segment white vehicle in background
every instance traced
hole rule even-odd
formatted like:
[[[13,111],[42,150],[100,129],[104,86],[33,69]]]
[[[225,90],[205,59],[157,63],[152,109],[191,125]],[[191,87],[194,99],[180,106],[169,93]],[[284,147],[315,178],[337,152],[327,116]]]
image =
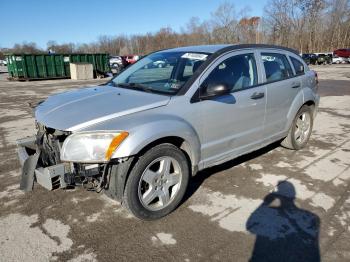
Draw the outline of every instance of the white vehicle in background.
[[[156,67],[160,68],[165,67],[166,67],[167,64],[166,61],[160,60],[153,62],[153,66]]]
[[[118,65],[123,65],[122,58],[119,56],[111,56],[109,60],[109,62],[111,66]]]
[[[111,56],[109,60],[109,63],[113,73],[114,70],[116,72],[114,73],[119,73],[123,68],[124,67],[122,57],[118,56]]]
[[[0,60],[0,65],[5,66],[7,66],[7,61],[5,60]]]
[[[340,57],[336,55],[333,55],[332,59],[332,63],[335,64],[342,64],[350,62],[350,60],[348,58]]]

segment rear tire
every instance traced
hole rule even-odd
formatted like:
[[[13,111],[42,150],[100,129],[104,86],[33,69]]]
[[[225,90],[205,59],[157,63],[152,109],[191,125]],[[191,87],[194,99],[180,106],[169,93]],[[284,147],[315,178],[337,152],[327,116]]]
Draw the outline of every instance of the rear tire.
[[[309,140],[312,131],[313,125],[313,113],[311,107],[305,105],[301,107],[293,121],[287,137],[281,142],[281,145],[286,148],[294,150],[299,150],[306,146]]]
[[[130,172],[125,188],[123,199],[123,205],[135,216],[144,220],[155,220],[167,215],[175,209],[180,203],[186,191],[190,175],[189,166],[187,159],[183,152],[178,148],[171,144],[162,144],[152,148],[140,157]]]

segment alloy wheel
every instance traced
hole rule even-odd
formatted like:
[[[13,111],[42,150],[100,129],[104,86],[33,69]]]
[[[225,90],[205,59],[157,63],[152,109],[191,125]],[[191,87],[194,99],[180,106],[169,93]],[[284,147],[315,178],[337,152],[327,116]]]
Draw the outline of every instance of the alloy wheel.
[[[170,204],[173,200],[178,192],[180,188],[182,178],[182,174],[181,170],[180,165],[177,160],[171,157],[160,157],[151,162],[146,168],[143,173],[139,182],[138,191],[139,200],[144,207],[149,210],[154,211],[160,210],[164,208]]]
[[[294,135],[295,141],[299,144],[301,144],[305,142],[308,138],[310,132],[311,122],[311,117],[309,113],[307,112],[303,112],[298,118],[296,122],[295,130]]]

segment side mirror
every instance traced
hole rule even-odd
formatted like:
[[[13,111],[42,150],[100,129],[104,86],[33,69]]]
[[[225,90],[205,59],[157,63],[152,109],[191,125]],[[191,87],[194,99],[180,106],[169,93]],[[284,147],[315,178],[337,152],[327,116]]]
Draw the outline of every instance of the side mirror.
[[[229,94],[231,91],[231,90],[227,84],[223,83],[217,83],[209,84],[203,83],[201,87],[200,98],[200,99],[204,100],[209,99],[220,96]]]

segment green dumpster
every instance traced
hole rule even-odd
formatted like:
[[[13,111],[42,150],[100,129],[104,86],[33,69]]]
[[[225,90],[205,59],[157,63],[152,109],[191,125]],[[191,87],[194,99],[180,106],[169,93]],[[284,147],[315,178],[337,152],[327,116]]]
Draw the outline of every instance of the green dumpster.
[[[70,63],[79,62],[85,62],[93,64],[94,77],[103,76],[110,72],[109,63],[109,54],[7,54],[6,57],[9,76],[10,79],[19,80],[51,79],[58,78],[70,78]]]

